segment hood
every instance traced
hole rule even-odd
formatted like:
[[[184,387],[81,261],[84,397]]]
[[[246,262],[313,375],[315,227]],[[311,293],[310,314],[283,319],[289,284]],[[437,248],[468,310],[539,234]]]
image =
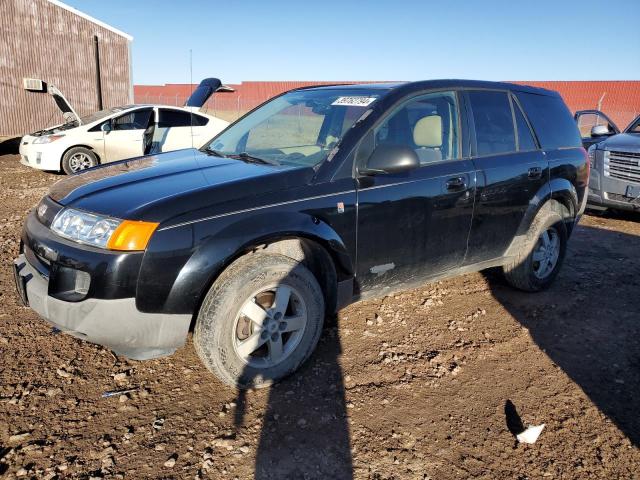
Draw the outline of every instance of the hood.
[[[225,204],[238,200],[250,199],[260,195],[302,185],[309,181],[316,172],[309,167],[276,166],[246,163],[240,160],[211,156],[194,149],[187,149],[112,163],[65,178],[52,186],[49,194],[51,198],[62,205],[119,218],[152,221],[162,223],[174,217],[203,208],[219,207],[223,211]]]
[[[212,95],[216,92],[233,92],[234,90],[230,87],[222,84],[220,80],[216,78],[207,78],[202,80],[198,86],[187,100],[184,106],[189,107],[201,108]]]
[[[613,150],[635,152],[640,152],[640,134],[632,133],[625,133],[612,136],[599,143],[600,148],[606,150]]]
[[[47,91],[53,98],[58,108],[62,111],[65,122],[69,123],[75,121],[79,124],[78,125],[82,124],[80,117],[68,101],[60,91],[53,85],[49,85]]]

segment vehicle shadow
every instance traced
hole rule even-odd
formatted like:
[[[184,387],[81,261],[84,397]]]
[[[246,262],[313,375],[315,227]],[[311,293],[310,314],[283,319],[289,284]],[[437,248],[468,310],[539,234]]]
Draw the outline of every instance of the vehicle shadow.
[[[259,480],[276,479],[353,479],[353,473],[349,431],[342,369],[339,360],[342,351],[338,332],[337,319],[333,317],[325,319],[325,329],[314,354],[299,370],[289,377],[270,387],[267,405],[256,453],[254,478]],[[236,403],[235,424],[237,430],[242,427],[247,408],[246,391],[239,389]]]
[[[578,226],[572,236],[563,268],[552,287],[547,291],[531,294],[520,292],[507,286],[502,276],[494,270],[484,272],[494,297],[506,308],[515,319],[528,329],[534,341],[584,392],[597,408],[617,425],[635,446],[640,446],[640,358],[640,263],[640,236],[586,226]]]
[[[4,138],[0,138],[0,156],[5,155],[11,155],[19,153],[19,148],[21,137],[6,138],[2,137]]]

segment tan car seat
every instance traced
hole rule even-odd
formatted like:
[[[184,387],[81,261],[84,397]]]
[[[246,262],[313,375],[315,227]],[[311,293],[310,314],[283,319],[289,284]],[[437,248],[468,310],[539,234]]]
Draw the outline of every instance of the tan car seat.
[[[415,124],[413,131],[413,139],[415,144],[418,148],[416,151],[420,160],[421,165],[442,160],[442,155],[441,150],[443,139],[442,118],[438,115],[430,115],[422,118]]]

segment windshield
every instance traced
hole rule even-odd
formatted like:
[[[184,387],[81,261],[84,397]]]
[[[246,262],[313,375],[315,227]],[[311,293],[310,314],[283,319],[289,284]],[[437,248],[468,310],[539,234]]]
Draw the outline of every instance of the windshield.
[[[101,110],[85,116],[81,116],[81,121],[83,125],[89,124],[95,122],[115,113],[122,111],[126,108],[124,107],[113,107],[113,108]]]
[[[639,116],[629,125],[625,131],[625,133],[640,133],[640,116]]]
[[[206,145],[204,150],[220,155],[236,157],[242,160],[251,161],[261,160],[265,163],[313,166],[322,162],[347,131],[382,93],[379,89],[345,88],[314,89],[294,91],[276,98],[260,107],[234,124]]]

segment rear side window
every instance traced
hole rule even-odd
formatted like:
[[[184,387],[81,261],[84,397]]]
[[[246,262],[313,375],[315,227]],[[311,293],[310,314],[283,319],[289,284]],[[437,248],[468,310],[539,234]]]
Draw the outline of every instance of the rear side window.
[[[515,131],[509,98],[507,92],[487,91],[468,91],[475,127],[477,150],[477,156],[492,155],[516,151]]]
[[[559,95],[543,95],[521,92],[515,92],[534,129],[543,149],[548,150],[562,148],[582,146],[580,135],[576,124],[570,112]]]
[[[537,146],[530,128],[519,106],[515,100],[512,102],[516,123],[518,143],[518,151],[527,151],[536,150]]]
[[[162,128],[181,127],[198,126],[203,126],[208,123],[208,119],[202,116],[183,111],[168,109],[160,109],[159,116],[159,127]]]

